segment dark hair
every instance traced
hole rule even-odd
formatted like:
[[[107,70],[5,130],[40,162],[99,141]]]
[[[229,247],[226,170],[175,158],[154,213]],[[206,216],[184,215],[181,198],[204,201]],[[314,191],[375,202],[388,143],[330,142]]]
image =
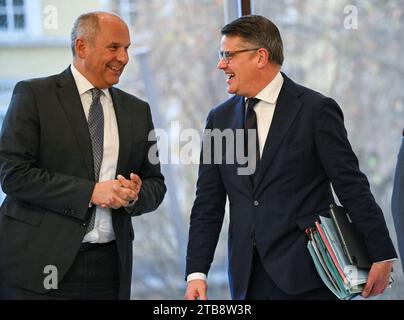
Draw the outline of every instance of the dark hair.
[[[284,60],[282,39],[279,31],[275,24],[265,17],[257,15],[249,15],[247,16],[243,16],[233,21],[225,26],[221,29],[221,34],[229,36],[239,36],[245,41],[255,46],[269,50],[269,60],[281,66]]]
[[[99,22],[98,18],[99,12],[90,12],[81,15],[77,18],[72,29],[71,36],[71,47],[74,58],[76,56],[75,47],[75,43],[78,37],[82,37],[87,40],[93,43],[99,30]]]

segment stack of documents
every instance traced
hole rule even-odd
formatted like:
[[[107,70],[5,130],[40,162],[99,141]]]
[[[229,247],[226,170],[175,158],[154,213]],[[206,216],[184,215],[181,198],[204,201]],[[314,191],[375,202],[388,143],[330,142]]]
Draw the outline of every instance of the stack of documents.
[[[336,229],[334,221],[330,218],[320,216],[318,221],[315,222],[315,226],[306,230],[309,240],[307,246],[314,262],[316,268],[321,278],[328,288],[341,300],[349,300],[361,293],[367,281],[369,270],[359,268],[351,263],[346,256]]]

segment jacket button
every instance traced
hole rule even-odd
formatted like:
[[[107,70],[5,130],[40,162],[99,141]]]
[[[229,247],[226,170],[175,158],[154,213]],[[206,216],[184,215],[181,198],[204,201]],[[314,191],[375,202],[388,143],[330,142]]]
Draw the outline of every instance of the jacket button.
[[[82,223],[81,226],[82,228],[86,228],[87,224],[86,223]]]
[[[256,207],[259,206],[259,201],[255,200],[254,203],[255,208]]]

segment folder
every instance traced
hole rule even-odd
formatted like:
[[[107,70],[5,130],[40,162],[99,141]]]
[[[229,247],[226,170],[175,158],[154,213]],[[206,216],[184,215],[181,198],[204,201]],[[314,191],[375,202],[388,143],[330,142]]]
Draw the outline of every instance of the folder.
[[[370,269],[372,264],[368,256],[365,244],[363,240],[358,233],[347,212],[343,207],[338,206],[334,204],[330,204],[330,215],[333,220],[343,249],[350,263],[355,266],[362,269]]]
[[[307,247],[319,276],[327,287],[341,300],[348,300],[354,298],[362,292],[367,282],[371,263],[367,253],[365,245],[350,218],[345,208],[332,204],[329,211],[330,217],[321,216],[315,221],[313,226],[307,228],[305,231],[308,237]],[[390,276],[390,284],[394,281]]]
[[[336,246],[335,238],[337,238],[337,234],[332,219],[320,216],[314,227],[310,227],[306,229],[306,233],[309,239],[307,246],[314,263],[316,269],[320,277],[328,288],[341,300],[349,300],[356,296],[362,291],[367,280],[368,271],[361,270],[354,266],[350,265],[347,258],[341,259],[341,255],[344,256],[342,248]],[[334,235],[330,237],[330,231]]]

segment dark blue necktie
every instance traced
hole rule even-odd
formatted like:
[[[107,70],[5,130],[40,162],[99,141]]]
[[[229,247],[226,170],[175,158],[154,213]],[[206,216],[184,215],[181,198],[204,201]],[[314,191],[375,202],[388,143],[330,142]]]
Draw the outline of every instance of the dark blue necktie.
[[[98,182],[101,165],[103,157],[103,151],[104,129],[104,117],[102,105],[100,99],[102,92],[100,89],[95,88],[91,89],[92,97],[92,101],[89,112],[88,119],[88,126],[90,134],[92,146],[93,159],[94,165],[94,173],[95,181]],[[87,232],[91,231],[94,227],[95,223],[95,206],[93,206],[90,220],[87,228]]]
[[[245,137],[244,135],[245,141],[245,151],[248,156],[249,164],[251,161],[255,162],[255,170],[250,176],[251,181],[254,188],[255,183],[254,178],[257,172],[260,158],[260,153],[258,136],[257,121],[256,113],[253,109],[260,100],[261,99],[253,98],[248,98],[246,102],[246,106],[247,110],[246,110],[244,126],[245,132],[244,130]],[[248,148],[252,143],[250,138],[249,140],[248,130],[254,130],[255,134],[256,141],[255,146],[255,155],[248,154]]]

